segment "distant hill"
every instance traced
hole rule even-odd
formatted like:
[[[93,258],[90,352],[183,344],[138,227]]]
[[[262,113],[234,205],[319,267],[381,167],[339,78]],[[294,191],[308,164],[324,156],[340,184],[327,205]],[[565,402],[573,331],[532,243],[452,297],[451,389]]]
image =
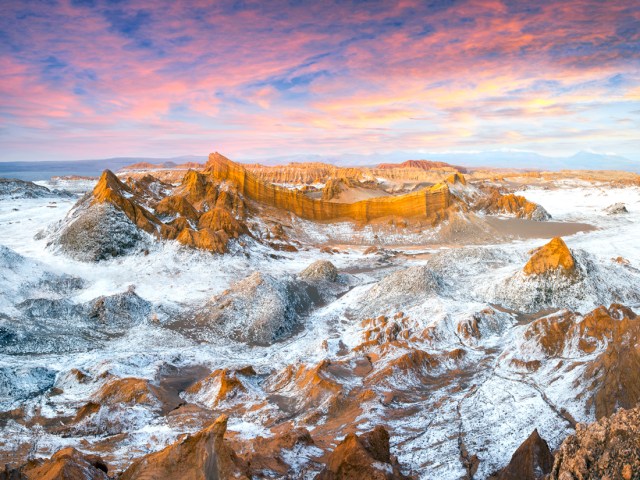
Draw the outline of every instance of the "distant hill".
[[[455,170],[462,173],[467,173],[467,169],[463,167],[449,164],[449,163],[439,161],[421,160],[408,160],[401,163],[382,163],[376,166],[380,169],[409,168],[415,168],[426,171],[440,169],[448,169]]]
[[[265,165],[281,165],[296,162],[318,162],[341,166],[370,166],[387,165],[380,168],[394,168],[389,164],[424,165],[445,165],[457,169],[486,167],[493,168],[558,171],[563,170],[622,170],[640,173],[640,162],[631,160],[621,156],[582,151],[570,156],[560,157],[545,156],[535,152],[498,150],[500,151],[469,152],[425,153],[429,160],[406,160],[416,157],[416,152],[402,151],[372,154],[316,155],[290,155],[260,158],[234,158],[240,163],[259,163]],[[196,168],[207,161],[207,156],[181,156],[169,158],[123,157],[93,160],[20,162],[0,162],[0,178],[15,178],[29,181],[46,180],[54,176],[65,176],[70,175],[98,177],[105,168],[115,171],[141,164],[146,164],[153,168]]]
[[[480,167],[535,170],[547,170],[554,171],[567,169],[620,170],[640,172],[640,162],[628,159],[621,156],[582,151],[570,156],[560,157],[549,156],[527,151],[517,151],[495,150],[497,151],[429,153],[423,154],[432,162],[443,162],[453,165],[462,165],[476,168]],[[343,166],[375,166],[381,163],[403,162],[410,158],[416,158],[416,152],[408,152],[398,151],[389,153],[332,155],[328,156],[318,155],[293,155],[255,159],[251,159],[266,165],[276,165],[294,162],[314,161]]]
[[[124,166],[118,170],[121,171],[134,171],[138,170],[171,169],[180,170],[197,169],[203,167],[203,163],[191,161],[192,162],[178,163],[174,161],[165,161],[161,163],[153,163],[146,161]]]

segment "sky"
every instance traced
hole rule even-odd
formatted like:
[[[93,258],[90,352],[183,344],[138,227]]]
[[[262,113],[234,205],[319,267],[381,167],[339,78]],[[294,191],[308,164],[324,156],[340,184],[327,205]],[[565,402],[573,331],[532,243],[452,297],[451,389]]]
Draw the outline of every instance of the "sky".
[[[214,150],[238,160],[292,154],[342,155],[407,151],[427,159],[430,152],[512,150],[529,150],[548,155],[569,155],[581,150],[618,154],[640,162],[640,0],[524,0],[276,1],[47,0],[0,1],[0,161],[91,159],[121,156],[150,156],[205,155]]]

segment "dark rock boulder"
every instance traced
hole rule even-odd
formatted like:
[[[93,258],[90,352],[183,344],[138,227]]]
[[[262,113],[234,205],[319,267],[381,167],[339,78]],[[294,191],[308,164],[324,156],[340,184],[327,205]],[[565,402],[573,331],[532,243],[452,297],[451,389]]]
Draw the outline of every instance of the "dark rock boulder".
[[[496,475],[492,477],[495,480],[540,480],[550,473],[553,465],[554,458],[546,441],[542,439],[536,429],[531,434],[518,448],[512,456],[509,464]]]
[[[325,468],[316,478],[316,480],[402,480],[410,478],[402,474],[397,460],[390,455],[389,434],[385,427],[378,426],[373,430],[359,436],[353,433],[346,436],[330,455]]]

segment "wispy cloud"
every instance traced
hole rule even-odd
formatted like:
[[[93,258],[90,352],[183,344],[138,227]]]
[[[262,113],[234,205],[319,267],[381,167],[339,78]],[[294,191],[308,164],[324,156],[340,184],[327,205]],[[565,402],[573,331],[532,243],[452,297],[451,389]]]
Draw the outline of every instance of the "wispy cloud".
[[[554,0],[537,3],[493,0],[462,0],[342,2],[266,1],[177,2],[92,0],[4,1],[0,25],[0,159],[81,158],[117,155],[168,155],[222,150],[240,158],[287,153],[326,153],[465,148],[534,148],[551,153],[567,153],[588,146],[638,157],[637,112],[640,100],[640,4],[623,0]]]

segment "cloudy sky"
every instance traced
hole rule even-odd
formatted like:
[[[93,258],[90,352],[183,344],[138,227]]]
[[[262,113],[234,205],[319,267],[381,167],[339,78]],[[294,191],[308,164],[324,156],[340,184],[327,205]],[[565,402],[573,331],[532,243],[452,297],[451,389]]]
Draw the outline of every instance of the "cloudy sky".
[[[0,10],[0,160],[35,160],[203,154],[216,150],[238,159],[295,154],[379,153],[397,151],[432,152],[505,149],[524,149],[557,156],[583,150],[614,153],[640,160],[640,2],[636,0],[525,0],[325,1],[230,1],[2,0]]]

